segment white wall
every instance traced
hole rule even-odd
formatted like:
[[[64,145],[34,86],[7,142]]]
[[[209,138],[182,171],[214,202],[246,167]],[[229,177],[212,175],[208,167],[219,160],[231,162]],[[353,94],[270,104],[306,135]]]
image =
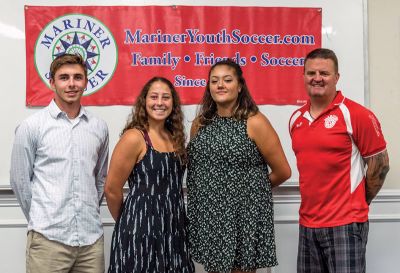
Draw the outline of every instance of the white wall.
[[[385,137],[388,144],[388,149],[390,160],[391,169],[387,177],[384,188],[389,189],[400,189],[400,143],[399,139],[400,135],[400,124],[399,120],[400,114],[400,90],[399,86],[400,64],[400,1],[396,0],[368,0],[369,48],[370,88],[370,104],[371,108],[380,120]]]

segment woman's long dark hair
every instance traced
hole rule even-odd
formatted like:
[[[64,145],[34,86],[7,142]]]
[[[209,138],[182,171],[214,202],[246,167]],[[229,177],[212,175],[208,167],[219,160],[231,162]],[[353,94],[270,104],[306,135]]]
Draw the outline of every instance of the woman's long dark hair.
[[[211,95],[210,90],[210,77],[211,73],[215,67],[224,65],[233,68],[238,79],[239,85],[241,87],[241,91],[238,95],[237,104],[232,114],[232,117],[237,120],[243,120],[249,117],[254,115],[258,112],[258,108],[251,96],[249,91],[245,80],[243,76],[243,72],[240,66],[234,61],[230,59],[225,59],[215,63],[211,68],[208,75],[208,79],[206,89],[204,93],[197,118],[200,126],[204,126],[210,123],[212,119],[215,115],[217,111],[217,106]]]

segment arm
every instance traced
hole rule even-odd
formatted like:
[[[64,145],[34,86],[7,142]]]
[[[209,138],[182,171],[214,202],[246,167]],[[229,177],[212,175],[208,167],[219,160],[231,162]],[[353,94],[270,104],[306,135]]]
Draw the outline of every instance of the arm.
[[[123,187],[128,177],[139,158],[143,157],[146,151],[146,146],[141,132],[135,129],[132,129],[125,132],[115,147],[111,160],[110,165],[109,173],[108,173],[105,185],[105,192],[108,208],[114,220],[117,220],[121,212],[121,207],[123,200]]]
[[[98,194],[99,206],[101,205],[104,195],[104,186],[107,173],[108,166],[109,144],[109,135],[107,126],[105,124],[105,137],[98,157],[98,161],[95,170],[96,180],[95,178],[96,187]]]
[[[386,149],[384,151],[370,157],[364,159],[367,165],[366,178],[366,200],[369,205],[373,199],[374,199],[381,188],[383,184],[387,174],[389,170],[389,159],[388,154]]]
[[[248,135],[256,144],[264,159],[267,163],[271,169],[270,178],[272,187],[276,187],[288,179],[291,175],[291,170],[283,150],[278,136],[267,118],[259,112],[253,116],[248,119],[247,127]]]
[[[200,125],[198,119],[199,118],[195,118],[193,122],[192,123],[190,133],[190,140],[194,138],[196,135],[200,127]]]
[[[33,176],[33,168],[36,151],[36,146],[35,141],[32,140],[30,131],[26,124],[23,124],[16,129],[14,144],[12,149],[10,175],[10,183],[25,216],[29,222],[29,213],[31,205],[32,193],[31,184],[31,180]]]

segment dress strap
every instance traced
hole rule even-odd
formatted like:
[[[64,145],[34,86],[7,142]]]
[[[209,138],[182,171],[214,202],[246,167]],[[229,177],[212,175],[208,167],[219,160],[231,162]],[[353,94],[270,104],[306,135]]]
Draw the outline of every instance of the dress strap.
[[[148,146],[152,147],[152,143],[148,133],[147,130],[143,130],[143,134],[144,138],[145,141]]]

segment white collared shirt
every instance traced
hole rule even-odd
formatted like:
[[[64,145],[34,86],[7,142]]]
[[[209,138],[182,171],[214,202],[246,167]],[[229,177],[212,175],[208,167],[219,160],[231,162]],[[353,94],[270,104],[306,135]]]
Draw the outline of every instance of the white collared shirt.
[[[76,122],[71,122],[66,113],[61,111],[53,100],[48,106],[25,120],[17,127],[12,151],[10,177],[11,185],[25,215],[28,221],[28,230],[34,230],[40,233],[50,240],[54,240],[70,246],[82,246],[92,244],[103,235],[103,231],[100,215],[100,206],[103,196],[104,185],[108,164],[108,145],[109,139],[107,126],[104,121],[94,116],[81,107]]]

